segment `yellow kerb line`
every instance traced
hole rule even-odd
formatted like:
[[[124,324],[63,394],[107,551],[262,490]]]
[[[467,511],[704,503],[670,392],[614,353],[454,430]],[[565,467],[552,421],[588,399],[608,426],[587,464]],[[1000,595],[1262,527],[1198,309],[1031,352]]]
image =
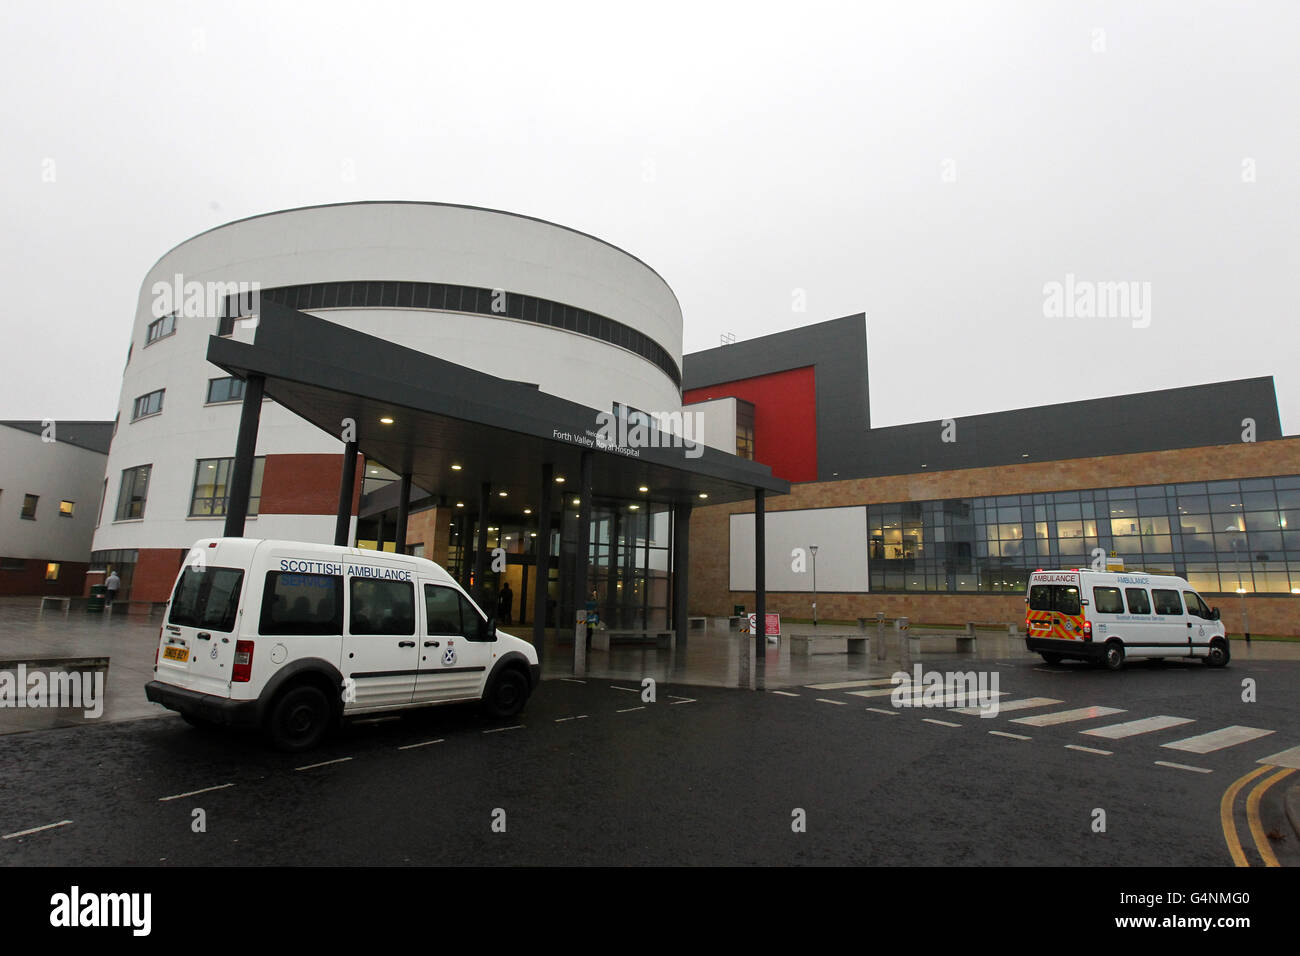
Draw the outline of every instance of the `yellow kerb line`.
[[[1259,816],[1259,808],[1263,795],[1273,784],[1294,772],[1294,768],[1283,768],[1272,776],[1258,783],[1248,797],[1246,806],[1248,823],[1258,851],[1266,867],[1280,867],[1265,834]],[[1273,765],[1265,765],[1265,769],[1273,769]]]
[[[1236,796],[1245,785],[1257,777],[1269,771],[1271,765],[1264,765],[1241,777],[1230,786],[1221,799],[1220,810],[1221,826],[1227,847],[1235,866],[1240,867],[1250,867],[1238,837],[1233,817],[1233,806]]]

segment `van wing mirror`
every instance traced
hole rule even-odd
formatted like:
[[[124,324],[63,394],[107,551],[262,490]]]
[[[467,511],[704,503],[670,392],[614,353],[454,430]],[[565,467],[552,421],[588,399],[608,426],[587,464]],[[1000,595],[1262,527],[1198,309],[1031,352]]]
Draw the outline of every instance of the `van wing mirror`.
[[[1220,620],[1220,609],[1216,606],[1211,609],[1211,614],[1210,619],[1214,621]]]
[[[496,622],[495,617],[490,617],[485,620],[480,619],[481,623],[480,638],[485,641],[494,641],[496,638]]]

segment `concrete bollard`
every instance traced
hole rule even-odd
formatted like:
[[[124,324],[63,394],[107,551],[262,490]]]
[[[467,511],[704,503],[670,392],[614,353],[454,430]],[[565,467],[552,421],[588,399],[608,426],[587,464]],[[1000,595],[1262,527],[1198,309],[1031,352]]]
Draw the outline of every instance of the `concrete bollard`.
[[[899,639],[900,661],[905,667],[910,663],[912,652],[918,649],[909,634],[910,624],[909,618],[905,617],[895,618],[895,630]]]
[[[587,656],[587,625],[585,620],[579,620],[575,625],[575,646],[574,669],[575,676],[584,676]]]

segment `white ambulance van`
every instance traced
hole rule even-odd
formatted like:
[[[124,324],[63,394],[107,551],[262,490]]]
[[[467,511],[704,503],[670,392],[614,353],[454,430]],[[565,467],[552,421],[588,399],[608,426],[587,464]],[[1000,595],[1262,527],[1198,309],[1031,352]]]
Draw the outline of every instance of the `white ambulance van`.
[[[1110,572],[1076,569],[1032,572],[1026,597],[1026,638],[1028,649],[1039,653],[1051,665],[1068,658],[1100,662],[1111,670],[1120,670],[1126,658],[1198,658],[1211,667],[1223,667],[1230,659],[1229,643],[1217,608],[1211,608],[1183,578],[1132,571]]]
[[[153,680],[146,684],[146,697],[180,713],[190,724],[261,727],[281,749],[295,751],[313,748],[342,717],[479,699],[491,715],[502,718],[517,715],[540,680],[538,657],[533,645],[499,630],[447,572],[431,561],[410,556],[317,544],[241,538],[220,538],[197,541],[182,566],[161,627]]]

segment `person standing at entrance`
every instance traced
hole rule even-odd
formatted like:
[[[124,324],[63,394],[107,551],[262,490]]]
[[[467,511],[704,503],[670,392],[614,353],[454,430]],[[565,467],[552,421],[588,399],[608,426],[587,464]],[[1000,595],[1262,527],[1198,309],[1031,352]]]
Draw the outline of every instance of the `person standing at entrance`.
[[[512,623],[513,592],[508,582],[503,585],[498,597],[498,617],[500,622],[508,625]]]
[[[115,601],[120,585],[120,579],[115,570],[111,570],[105,581],[106,597],[106,607],[111,607]]]

